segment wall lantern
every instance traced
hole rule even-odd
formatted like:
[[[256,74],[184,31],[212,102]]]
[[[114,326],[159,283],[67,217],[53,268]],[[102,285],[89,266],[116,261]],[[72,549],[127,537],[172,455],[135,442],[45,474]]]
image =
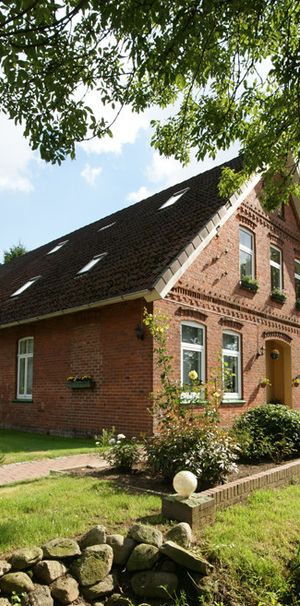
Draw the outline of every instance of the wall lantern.
[[[145,336],[145,334],[144,327],[139,323],[138,323],[135,328],[135,332],[137,339],[142,340],[144,340]]]
[[[278,349],[273,349],[275,350],[272,350],[270,355],[273,360],[278,360],[280,356],[280,353]]]

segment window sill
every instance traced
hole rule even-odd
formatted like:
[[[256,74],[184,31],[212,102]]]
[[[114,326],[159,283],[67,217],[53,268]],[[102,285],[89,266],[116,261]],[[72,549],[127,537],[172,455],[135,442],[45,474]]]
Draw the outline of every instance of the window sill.
[[[29,398],[17,398],[12,400],[12,403],[24,403],[29,404],[33,402],[33,400]]]
[[[221,401],[221,405],[222,407],[231,406],[243,406],[246,402],[246,400],[238,399],[228,399]]]

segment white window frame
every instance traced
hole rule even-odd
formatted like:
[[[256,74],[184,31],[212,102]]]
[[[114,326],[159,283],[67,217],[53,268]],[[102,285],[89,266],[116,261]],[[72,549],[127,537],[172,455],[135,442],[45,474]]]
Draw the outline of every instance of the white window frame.
[[[84,266],[77,272],[77,276],[78,275],[85,273],[89,271],[101,260],[108,254],[106,252],[98,255],[96,255]]]
[[[223,386],[224,384],[224,356],[228,356],[237,358],[238,362],[238,375],[237,379],[238,391],[236,392],[226,392],[223,388],[223,400],[240,400],[242,396],[242,377],[241,354],[241,337],[240,333],[234,331],[226,330],[222,332],[222,366]],[[223,335],[231,335],[238,338],[238,347],[239,347],[238,351],[227,349],[223,347]]]
[[[251,262],[252,267],[251,278],[255,279],[255,256],[254,245],[255,247],[254,240],[255,235],[251,231],[244,228],[244,227],[240,226],[239,229],[239,237],[240,235],[241,230],[252,238],[252,249],[251,249],[244,245],[239,241],[239,252],[242,251],[247,253],[251,256],[252,264]],[[242,278],[241,273],[241,262],[239,257],[240,280]]]
[[[116,222],[115,220],[114,222],[110,223],[99,228],[98,231],[99,232],[103,231],[110,228],[117,223]]]
[[[193,351],[197,351],[202,353],[201,360],[201,377],[198,378],[205,384],[205,326],[199,323],[189,321],[185,321],[181,323],[180,331],[181,349],[181,385],[183,385],[183,351],[186,350]],[[203,345],[189,343],[183,342],[182,337],[182,326],[190,326],[202,330],[203,338]]]
[[[167,199],[167,201],[162,204],[159,208],[159,210],[162,210],[170,206],[171,206],[188,191],[190,189],[189,187],[174,193],[171,197]]]
[[[55,247],[51,249],[47,254],[48,255],[52,254],[56,252],[62,248],[68,241],[68,240],[64,241],[63,241],[54,246]]]
[[[294,273],[295,281],[295,291],[296,297],[297,299],[297,294],[296,283],[297,279],[300,283],[300,273],[298,274],[295,269],[295,275]],[[300,266],[300,260],[295,258],[295,267],[296,269],[296,264],[297,262]]]
[[[24,284],[13,293],[12,292],[11,297],[15,297],[21,294],[36,282],[41,276],[38,276],[31,279]]]
[[[18,340],[18,344],[17,365],[17,399],[25,399],[32,400],[32,392],[28,394],[28,360],[29,358],[33,360],[34,348],[34,337],[25,337]],[[20,353],[21,343],[31,340],[33,344],[33,351],[28,353]],[[25,360],[24,377],[24,393],[20,394],[20,376],[21,360],[23,359]]]
[[[283,280],[282,261],[282,253],[281,249],[271,244],[270,247],[270,268],[273,267],[279,269],[280,273],[279,272],[280,280],[280,284],[279,289],[282,290],[283,286]],[[280,253],[280,263],[274,262],[271,258],[271,249],[273,249]],[[272,290],[277,287],[272,287],[272,276],[271,271],[270,269],[271,286],[271,290]]]

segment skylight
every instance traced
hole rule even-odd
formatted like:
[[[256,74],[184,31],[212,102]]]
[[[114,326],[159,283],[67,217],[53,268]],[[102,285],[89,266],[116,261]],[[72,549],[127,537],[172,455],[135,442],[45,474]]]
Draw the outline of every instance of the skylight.
[[[64,241],[63,241],[59,243],[52,249],[47,253],[48,255],[56,252],[65,245],[68,241],[68,240]]]
[[[102,226],[104,227],[99,228],[98,232],[99,231],[102,231],[107,229],[113,226],[113,224],[114,226],[116,222],[112,222],[112,223]]]
[[[190,189],[188,188],[186,188],[182,190],[173,194],[167,201],[160,206],[159,210],[161,210],[168,207],[172,205]]]
[[[40,278],[40,276],[38,276],[33,278],[28,281],[22,286],[14,292],[11,296],[12,297],[17,296],[24,292],[26,290]]]
[[[108,254],[106,252],[99,255],[94,256],[82,269],[77,272],[77,274],[81,274],[87,272],[91,269],[101,260]]]

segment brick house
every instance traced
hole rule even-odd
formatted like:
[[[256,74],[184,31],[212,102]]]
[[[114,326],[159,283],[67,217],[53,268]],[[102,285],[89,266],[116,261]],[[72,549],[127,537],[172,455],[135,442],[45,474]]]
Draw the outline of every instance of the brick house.
[[[262,208],[258,198],[262,181],[256,176],[228,200],[221,199],[217,193],[221,167],[217,167],[32,251],[0,268],[0,422],[3,427],[14,427],[58,433],[80,433],[93,434],[113,425],[120,431],[129,434],[152,431],[152,419],[148,412],[149,394],[158,386],[158,373],[154,363],[152,338],[143,330],[142,319],[145,305],[154,313],[161,310],[170,317],[169,348],[174,357],[174,373],[183,382],[191,369],[196,369],[204,381],[220,353],[234,374],[220,408],[225,423],[251,406],[268,401],[281,401],[294,408],[300,408],[300,389],[293,382],[300,373],[300,312],[297,308],[297,291],[300,298],[300,202],[295,200],[279,212],[268,214]],[[65,379],[70,375],[91,375],[95,381],[93,389],[72,389]],[[249,290],[249,277],[258,280],[259,291]],[[240,169],[241,160],[237,158],[225,164]],[[288,296],[284,302],[277,299],[282,290]],[[271,384],[264,387],[260,384],[265,377]],[[277,300],[270,295],[275,288]]]

